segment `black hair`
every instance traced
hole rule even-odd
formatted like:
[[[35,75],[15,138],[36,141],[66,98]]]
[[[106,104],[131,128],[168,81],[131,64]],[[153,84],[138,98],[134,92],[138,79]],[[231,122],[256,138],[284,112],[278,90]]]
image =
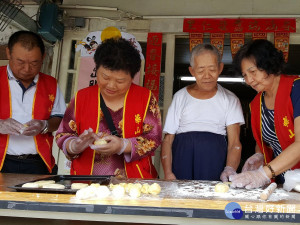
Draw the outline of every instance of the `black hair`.
[[[241,47],[235,56],[233,62],[234,67],[237,73],[242,74],[241,67],[241,63],[243,59],[248,59],[253,61],[258,69],[263,70],[269,75],[272,74],[276,75],[280,75],[283,70],[285,66],[285,63],[283,54],[280,50],[276,49],[272,42],[264,39],[258,39],[248,43]]]
[[[96,71],[101,66],[112,71],[117,71],[121,70],[127,72],[133,78],[136,73],[140,70],[141,64],[141,60],[140,55],[137,49],[128,41],[122,38],[116,39],[112,38],[104,41],[98,46],[94,55],[94,59],[96,66]]]
[[[35,47],[38,47],[40,50],[42,55],[44,55],[45,51],[45,47],[42,39],[39,35],[33,32],[29,31],[21,30],[23,31],[18,31],[12,34],[9,39],[8,44],[8,48],[11,53],[13,49],[13,47],[16,43],[20,43],[24,48],[30,51],[31,50]]]

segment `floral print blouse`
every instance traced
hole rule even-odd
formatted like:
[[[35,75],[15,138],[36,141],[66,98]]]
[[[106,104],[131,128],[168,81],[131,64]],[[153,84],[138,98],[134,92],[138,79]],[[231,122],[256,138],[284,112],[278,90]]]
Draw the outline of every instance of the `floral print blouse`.
[[[161,144],[162,134],[161,116],[159,107],[157,101],[152,93],[143,125],[143,132],[140,136],[129,138],[128,139],[131,143],[132,149],[131,154],[126,154],[105,156],[100,154],[96,154],[93,169],[93,175],[116,175],[125,176],[124,165],[124,159],[129,162],[140,159],[149,154],[153,155],[158,146]],[[57,144],[63,151],[67,158],[71,159],[66,150],[65,144],[69,138],[79,137],[77,136],[81,135],[77,133],[76,124],[74,113],[75,99],[73,98],[67,108],[63,119],[57,131],[55,136]],[[122,134],[123,107],[116,111],[114,111],[108,108],[115,126],[119,134]],[[110,135],[110,131],[102,111],[100,113],[100,118],[99,131],[101,131],[103,136]]]

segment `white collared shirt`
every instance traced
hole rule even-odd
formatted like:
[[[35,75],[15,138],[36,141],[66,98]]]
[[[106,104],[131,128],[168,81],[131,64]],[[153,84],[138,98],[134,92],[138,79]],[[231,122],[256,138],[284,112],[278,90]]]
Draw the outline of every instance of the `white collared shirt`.
[[[11,94],[12,112],[12,118],[23,124],[31,120],[32,118],[32,109],[33,101],[36,89],[36,84],[39,78],[39,74],[36,75],[32,83],[29,88],[24,91],[20,85],[18,80],[14,76],[8,64],[7,68],[10,90]],[[9,135],[9,142],[7,152],[7,154],[13,155],[32,154],[37,154],[37,152],[33,136],[15,135]],[[57,88],[56,96],[50,118],[51,117],[63,117],[66,107],[65,103],[64,98],[58,86]]]

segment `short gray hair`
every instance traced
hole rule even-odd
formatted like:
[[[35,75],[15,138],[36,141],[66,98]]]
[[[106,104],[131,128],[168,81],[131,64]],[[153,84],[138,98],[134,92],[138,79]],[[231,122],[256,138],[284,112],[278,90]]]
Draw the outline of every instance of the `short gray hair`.
[[[219,63],[220,65],[222,58],[221,60],[221,55],[217,48],[214,46],[210,44],[199,44],[192,49],[190,61],[190,66],[192,67],[194,66],[194,62],[195,56],[197,56],[201,54],[206,51],[209,51],[213,53],[217,58],[218,65]]]

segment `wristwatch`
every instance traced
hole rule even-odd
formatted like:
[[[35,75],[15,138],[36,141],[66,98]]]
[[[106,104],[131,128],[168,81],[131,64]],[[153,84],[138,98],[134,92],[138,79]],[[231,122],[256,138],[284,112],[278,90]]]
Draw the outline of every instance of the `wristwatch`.
[[[45,134],[48,133],[48,122],[46,119],[46,124],[44,128],[41,132],[41,134]]]

